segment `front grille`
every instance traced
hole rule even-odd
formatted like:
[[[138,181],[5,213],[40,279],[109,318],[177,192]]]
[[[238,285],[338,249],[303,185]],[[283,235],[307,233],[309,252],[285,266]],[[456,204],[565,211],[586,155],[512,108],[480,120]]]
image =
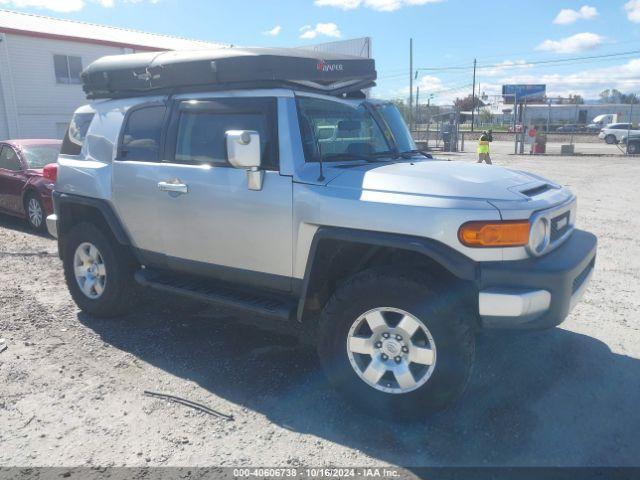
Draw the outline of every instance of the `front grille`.
[[[550,225],[551,225],[550,239],[552,243],[556,241],[560,238],[571,228],[570,215],[570,209],[562,214],[555,217],[551,219]]]
[[[573,280],[572,290],[572,294],[575,294],[585,281],[588,276],[593,269],[595,264],[595,256],[584,270]]]

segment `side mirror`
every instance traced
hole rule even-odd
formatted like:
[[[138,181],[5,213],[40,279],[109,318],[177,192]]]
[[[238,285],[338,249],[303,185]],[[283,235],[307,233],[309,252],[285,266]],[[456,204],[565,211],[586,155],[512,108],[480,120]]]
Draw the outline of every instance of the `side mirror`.
[[[226,132],[227,161],[235,168],[247,170],[247,176],[248,188],[251,190],[261,190],[263,182],[264,172],[260,170],[261,164],[261,150],[260,137],[258,132],[245,130],[231,130]]]

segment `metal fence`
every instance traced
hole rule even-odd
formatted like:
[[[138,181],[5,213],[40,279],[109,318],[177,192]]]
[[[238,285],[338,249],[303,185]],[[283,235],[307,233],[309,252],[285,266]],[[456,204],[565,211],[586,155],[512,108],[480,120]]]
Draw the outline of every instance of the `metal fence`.
[[[640,150],[640,145],[633,145],[627,149],[627,144],[621,142],[609,144],[596,133],[548,133],[540,132],[534,137],[530,137],[527,132],[512,133],[494,132],[490,150],[495,153],[512,154],[563,155],[585,155],[598,156],[621,155],[637,155]],[[414,130],[413,135],[418,147],[427,151],[464,152],[475,155],[478,139],[482,131],[469,132],[458,129],[451,135],[440,130],[437,125],[428,125]]]

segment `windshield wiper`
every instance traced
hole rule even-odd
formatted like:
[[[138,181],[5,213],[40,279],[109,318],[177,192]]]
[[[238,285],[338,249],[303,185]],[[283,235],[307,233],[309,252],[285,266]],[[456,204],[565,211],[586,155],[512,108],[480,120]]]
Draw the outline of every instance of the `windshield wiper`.
[[[414,155],[419,154],[425,157],[426,158],[432,159],[433,157],[431,154],[417,149],[412,149],[414,150],[409,150],[400,152],[400,156],[401,156],[406,159],[410,158]]]

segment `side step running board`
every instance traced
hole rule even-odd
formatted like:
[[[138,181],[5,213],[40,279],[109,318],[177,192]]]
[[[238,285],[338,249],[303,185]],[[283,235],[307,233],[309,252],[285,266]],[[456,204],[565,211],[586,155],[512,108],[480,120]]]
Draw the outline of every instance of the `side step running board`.
[[[294,320],[297,307],[297,303],[295,299],[275,294],[267,294],[241,291],[238,286],[234,288],[205,278],[147,269],[141,269],[135,273],[135,279],[140,285],[169,293],[183,296],[224,307],[240,310],[249,313],[287,322]]]

